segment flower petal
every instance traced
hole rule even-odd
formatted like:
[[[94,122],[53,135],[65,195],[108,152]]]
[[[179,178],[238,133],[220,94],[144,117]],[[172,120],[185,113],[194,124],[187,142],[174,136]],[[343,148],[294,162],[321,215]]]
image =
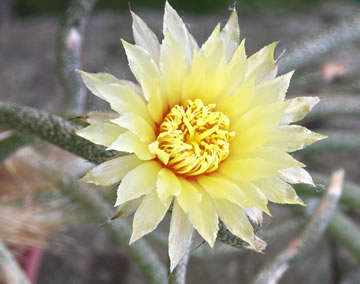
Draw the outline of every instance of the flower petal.
[[[187,74],[187,70],[186,55],[182,46],[172,36],[168,30],[166,30],[164,35],[164,39],[161,46],[160,63],[161,77],[164,94],[165,93],[169,108],[173,107],[176,104],[180,103],[183,82]]]
[[[276,75],[276,73],[272,75],[272,71],[277,67],[274,61],[274,51],[276,47],[279,42],[275,42],[267,46],[266,46],[256,53],[249,57],[248,62],[248,70],[246,78],[248,79],[254,77],[256,81],[256,85],[266,80],[273,79]]]
[[[165,110],[167,107],[166,103],[162,101],[159,85],[160,72],[156,64],[148,52],[143,48],[139,46],[132,45],[123,40],[122,41],[129,63],[132,72],[142,87],[144,95],[148,102],[148,108],[151,116],[155,122],[159,123]]]
[[[164,203],[171,196],[178,196],[181,192],[182,188],[180,183],[178,179],[175,174],[171,171],[165,168],[162,168],[159,172],[157,182],[157,192],[159,196],[159,197]]]
[[[75,130],[75,133],[80,136],[96,144],[107,146],[111,145],[118,137],[120,135],[125,132],[125,129],[114,124],[110,123],[94,123],[96,124],[91,124],[91,125],[81,129]]]
[[[151,117],[147,108],[147,105],[144,99],[132,89],[129,85],[124,85],[113,84],[107,85],[102,87],[102,91],[104,92],[104,96],[106,100],[110,103],[112,109],[113,109],[120,114],[129,113],[134,113],[140,116],[151,124],[153,124],[153,121]]]
[[[244,240],[250,244],[253,248],[255,247],[254,240],[254,235],[253,228],[245,214],[243,209],[227,200],[219,199],[214,199],[213,201],[217,210],[217,212],[220,218],[224,223],[231,233]]]
[[[244,212],[245,212],[246,215],[257,228],[257,229],[261,227],[262,226],[263,218],[263,211],[255,207],[248,207],[250,208],[246,208]]]
[[[271,141],[266,144],[268,146],[273,146],[279,149],[287,152],[291,152],[296,151],[302,149],[311,144],[317,141],[323,140],[328,137],[311,131],[304,127],[297,125],[290,125],[288,126],[280,126],[276,132],[276,135]]]
[[[119,114],[114,112],[105,112],[97,111],[93,111],[88,113],[87,114],[80,117],[79,118],[85,121],[90,124],[101,123],[110,123],[110,120],[119,117]]]
[[[106,73],[88,73],[81,70],[77,70],[80,74],[84,83],[89,90],[95,95],[99,97],[104,100],[106,100],[103,95],[103,92],[97,86],[101,86],[109,84],[118,83],[119,81],[116,77],[110,74]]]
[[[114,206],[118,206],[127,201],[135,199],[145,194],[148,194],[155,190],[156,185],[156,181],[158,173],[161,168],[157,162],[153,161],[148,161],[150,162],[145,162],[139,165],[135,168],[126,174],[117,190],[117,198],[116,202]]]
[[[254,81],[252,80],[242,83],[238,88],[233,95],[229,97],[223,98],[218,102],[216,107],[217,111],[223,112],[225,114],[230,117],[230,121],[234,121],[244,114],[248,110],[251,105],[253,97],[254,91]]]
[[[294,72],[293,71],[281,76],[280,76],[275,79],[266,81],[255,87],[254,105],[265,105],[283,102],[292,77]]]
[[[217,98],[226,98],[234,94],[237,89],[244,81],[246,75],[248,62],[247,63],[247,58],[245,48],[245,40],[243,40],[237,48],[231,59],[229,63],[222,68],[218,73],[219,79],[225,82],[225,86],[223,90],[222,90]],[[255,82],[254,79],[250,80]]]
[[[108,150],[114,150],[126,152],[131,153],[135,153],[138,158],[142,160],[147,160],[154,159],[156,156],[149,151],[149,144],[141,141],[140,142],[139,138],[129,131],[126,131],[126,132],[120,135],[108,148]]]
[[[128,155],[116,158],[109,161],[104,162],[90,170],[81,180],[81,181],[98,185],[107,186],[114,184],[118,182],[130,171],[142,163],[143,161],[139,160],[135,155]]]
[[[187,216],[175,199],[173,205],[174,203],[172,214],[170,226],[169,239],[169,248],[170,268],[170,272],[174,269],[190,247],[193,228]]]
[[[141,46],[142,47],[147,50],[156,63],[160,62],[159,61],[160,55],[160,45],[158,39],[151,29],[150,29],[144,21],[132,11],[131,10],[132,20],[133,18],[132,28],[134,39],[137,45]]]
[[[232,202],[237,205],[243,208],[249,207],[257,205],[256,200],[252,200],[250,195],[250,198],[240,189],[238,185],[227,178],[219,174],[213,174],[209,176],[204,175],[200,176],[197,180],[198,182],[213,199],[225,199]]]
[[[182,190],[181,194],[177,198],[179,204],[185,212],[187,212],[189,220],[194,227],[198,232],[208,243],[212,248],[216,239],[218,228],[218,217],[216,211],[212,202],[208,195],[204,192],[200,193],[200,187],[196,183],[188,181],[184,179],[179,179],[182,186]],[[190,195],[190,191],[195,191],[200,194],[200,202],[196,196],[197,195]]]
[[[136,199],[130,200],[120,205],[116,208],[116,212],[114,215],[110,220],[118,219],[119,218],[128,216],[134,213],[141,203],[144,197],[142,196]]]
[[[270,147],[259,147],[254,153],[244,153],[240,155],[230,155],[227,160],[222,163],[218,168],[219,172],[227,176],[235,179],[239,181],[251,181],[262,178],[275,176],[279,175],[279,170],[285,169],[291,167],[300,167],[306,166],[297,161],[288,154],[276,148]]]
[[[155,134],[153,129],[151,125],[142,117],[134,113],[126,113],[124,114],[118,118],[112,120],[111,123],[112,122],[126,129],[127,129],[137,136],[142,142],[147,142],[149,143],[155,140]]]
[[[142,237],[147,234],[153,231],[163,219],[171,203],[172,199],[170,198],[165,202],[160,200],[156,190],[153,190],[152,192],[146,195],[137,210],[134,216],[133,223],[133,232],[130,240],[130,244],[134,242]]]
[[[135,91],[134,87],[129,82],[117,79],[117,78],[109,74],[105,73],[96,73],[96,74],[79,71],[82,77],[85,84],[94,94],[107,101],[111,106],[114,110],[120,114],[128,112],[133,112],[144,117],[145,120],[151,121],[151,118],[145,101],[141,95]]]
[[[280,124],[285,125],[290,124],[288,123],[296,122],[304,118],[310,111],[320,100],[318,97],[299,97],[289,100],[289,104],[285,110],[282,118]]]
[[[276,203],[297,204],[304,205],[303,201],[298,197],[295,191],[292,186],[277,177],[263,179],[254,181],[254,183],[257,187],[261,189],[265,196],[271,201]]]
[[[311,185],[315,187],[315,184],[312,179],[309,173],[304,169],[300,167],[294,167],[290,168],[279,170],[280,175],[281,173],[281,178],[288,182],[292,184],[303,183]]]
[[[233,123],[232,127],[236,132],[241,134],[254,129],[258,129],[257,132],[261,129],[269,130],[274,129],[277,127],[284,112],[289,102],[285,102],[283,103],[277,104],[263,105],[257,106],[251,109],[243,115],[243,116]]]
[[[226,85],[227,81],[223,70],[219,70],[219,66],[225,66],[226,62],[226,58],[224,52],[224,46],[220,36],[220,24],[218,24],[208,39],[202,46],[200,50],[194,52],[191,71],[185,79],[181,101],[184,105],[188,99],[193,99],[197,98],[202,99],[205,104],[214,103],[213,99],[217,97],[219,93]]]
[[[179,43],[182,45],[185,52],[188,64],[190,65],[192,60],[192,56],[194,49],[197,49],[197,45],[195,41],[191,36],[182,20],[175,10],[171,6],[166,0],[165,5],[165,9],[163,25],[163,33],[165,36],[167,29],[171,33],[172,37]]]
[[[287,102],[279,104],[274,104],[263,106],[258,106],[251,109],[231,125],[232,130],[236,132],[235,137],[230,146],[230,154],[238,154],[250,152],[270,141],[275,134],[274,130],[276,129],[282,116],[283,112],[287,105]]]
[[[240,36],[240,28],[239,28],[237,12],[235,8],[233,8],[231,15],[228,21],[224,27],[221,32],[221,38],[224,44],[227,61],[231,61],[230,60],[239,44],[240,40],[239,38]]]
[[[179,177],[178,179],[180,183],[182,188],[181,193],[177,196],[177,200],[179,204],[186,214],[190,212],[191,208],[196,207],[200,203],[202,198],[202,194],[199,192],[197,187],[193,184],[186,180],[186,179]]]

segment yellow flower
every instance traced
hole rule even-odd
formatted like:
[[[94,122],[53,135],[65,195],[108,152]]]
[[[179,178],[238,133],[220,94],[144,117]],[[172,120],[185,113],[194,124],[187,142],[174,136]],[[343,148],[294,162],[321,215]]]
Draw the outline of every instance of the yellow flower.
[[[249,220],[256,221],[261,211],[270,214],[267,207],[268,201],[279,203],[303,204],[290,184],[295,183],[314,183],[302,164],[288,154],[325,137],[293,123],[302,119],[320,99],[316,97],[301,97],[284,101],[285,95],[293,72],[276,78],[277,65],[273,54],[277,43],[270,44],[248,58],[245,52],[244,39],[240,42],[237,16],[235,8],[223,30],[218,23],[206,42],[200,48],[174,9],[166,2],[163,28],[164,38],[161,45],[155,35],[139,17],[132,12],[135,46],[122,40],[131,70],[140,86],[105,73],[92,74],[81,72],[83,81],[93,94],[107,101],[116,113],[91,115],[90,126],[76,132],[81,136],[91,141],[128,154],[105,162],[91,170],[81,181],[106,186],[121,182],[118,188],[115,206],[119,206],[119,215],[128,215],[134,212],[132,243],[155,229],[173,203],[169,237],[169,253],[172,270],[189,247],[193,227],[212,248],[216,239],[220,218],[230,231],[247,242],[251,248],[255,249],[253,228]]]

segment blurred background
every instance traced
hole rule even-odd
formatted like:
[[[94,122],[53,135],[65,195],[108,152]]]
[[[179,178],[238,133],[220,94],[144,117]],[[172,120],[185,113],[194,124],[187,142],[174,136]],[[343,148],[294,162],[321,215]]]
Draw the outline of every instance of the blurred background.
[[[205,0],[191,1],[171,0],[171,4],[185,21],[189,30],[200,43],[204,42],[218,22],[225,24],[233,6],[237,7],[242,38],[246,38],[248,56],[265,45],[280,40],[276,53],[277,57],[286,49],[279,66],[279,73],[297,69],[287,96],[320,96],[321,102],[302,124],[329,137],[306,150],[295,153],[296,157],[307,165],[308,170],[313,173],[318,186],[313,192],[299,188],[299,192],[309,205],[305,210],[271,205],[272,218],[266,217],[258,234],[269,243],[264,255],[232,248],[221,244],[213,251],[202,245],[200,238],[195,239],[188,270],[187,283],[251,283],[253,276],[294,238],[301,230],[306,219],[305,215],[314,208],[326,187],[331,173],[338,168],[345,168],[348,191],[339,206],[340,215],[331,222],[326,233],[316,247],[305,255],[285,274],[279,283],[339,283],[343,284],[360,283],[360,232],[359,221],[360,175],[360,1],[290,0]],[[11,141],[12,132],[2,130],[0,137],[0,238],[16,257],[34,283],[44,284],[71,283],[77,284],[98,283],[146,283],[143,277],[125,250],[87,208],[59,189],[58,177],[66,176],[76,179],[93,165],[84,160],[39,140],[17,137]],[[64,72],[72,66],[64,62],[63,35],[70,26],[80,27],[81,51],[74,57],[82,62],[74,64],[89,72],[108,72],[121,79],[132,79],[120,38],[133,42],[129,7],[147,22],[161,39],[164,1],[124,0],[97,0],[93,8],[84,22],[76,14],[70,23],[66,20],[72,17],[67,9],[77,1],[51,0],[0,0],[0,100],[38,108],[70,118],[94,110],[109,110],[108,105],[91,95],[85,94],[83,107],[76,109],[70,107],[69,90],[64,83]],[[167,250],[163,243],[169,219],[161,225],[163,233],[147,238],[166,262]],[[9,141],[20,145],[10,157],[2,151]],[[105,189],[98,187],[98,191],[106,198],[113,199],[114,188]],[[11,283],[11,272],[2,274],[3,283]]]

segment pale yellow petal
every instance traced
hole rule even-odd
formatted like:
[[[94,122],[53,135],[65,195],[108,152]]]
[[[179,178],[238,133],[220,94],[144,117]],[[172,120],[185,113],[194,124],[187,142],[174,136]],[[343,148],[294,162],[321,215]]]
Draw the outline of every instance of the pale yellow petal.
[[[281,178],[288,182],[292,184],[303,183],[311,185],[315,187],[315,185],[309,173],[304,169],[300,167],[292,167],[294,168],[290,168],[279,170],[279,171],[281,175]]]
[[[254,91],[254,81],[252,80],[242,83],[238,88],[232,96],[219,100],[216,107],[217,111],[223,112],[225,114],[230,118],[230,122],[234,121],[242,115],[248,110],[251,105],[253,97]]]
[[[227,65],[223,66],[221,70],[219,70],[218,75],[220,76],[219,79],[224,81],[225,85],[223,89],[218,96],[217,99],[221,100],[230,96],[232,96],[239,86],[244,82],[247,70],[247,65],[248,65],[245,47],[245,40],[243,40],[237,48],[230,61]],[[251,81],[255,82],[255,80],[251,78],[250,82]]]
[[[139,138],[129,131],[126,131],[126,132],[120,135],[108,148],[110,150],[114,150],[131,153],[135,153],[139,159],[143,160],[147,160],[154,159],[156,156],[149,151],[149,144],[145,142],[140,141]]]
[[[188,217],[179,205],[177,201],[174,199],[172,215],[171,219],[169,237],[169,247],[170,269],[171,272],[174,269],[190,247],[193,229],[193,227],[189,221]]]
[[[131,10],[132,20],[133,18],[132,28],[134,39],[137,45],[141,46],[142,47],[147,50],[156,63],[160,62],[159,61],[160,55],[160,45],[158,39],[154,33],[147,25],[143,20],[132,11]]]
[[[187,99],[198,98],[202,99],[205,104],[214,103],[214,100],[226,86],[228,81],[224,70],[226,66],[226,60],[223,43],[220,37],[220,25],[218,24],[211,35],[198,52],[194,53],[192,67],[192,69],[185,82],[182,98],[182,102],[185,103]]]
[[[296,122],[304,118],[319,101],[320,101],[318,97],[296,97],[298,98],[291,99],[289,100],[289,104],[285,110],[282,118],[280,124],[285,125],[289,124],[293,122]]]
[[[159,77],[159,71],[158,67],[155,62],[151,57],[149,53],[141,46],[133,45],[129,43],[124,40],[122,40],[123,45],[128,59],[131,70],[137,80],[142,86],[144,88],[143,84],[147,85],[142,76],[146,75],[154,78]],[[149,100],[151,94],[144,92],[145,97]]]
[[[104,162],[90,170],[81,180],[81,181],[98,185],[107,186],[114,184],[118,182],[130,171],[142,163],[143,161],[139,160],[135,155],[128,155],[116,158],[109,161]]]
[[[101,123],[110,123],[110,120],[114,119],[120,116],[119,115],[119,114],[115,112],[106,112],[96,111],[92,111],[88,113],[87,114],[80,117],[79,118],[85,121],[90,124]]]
[[[214,202],[218,214],[220,218],[224,223],[229,231],[238,237],[244,240],[249,243],[251,247],[255,247],[254,240],[254,235],[253,228],[245,214],[243,209],[227,200],[219,199],[215,199]]]
[[[219,172],[240,181],[251,181],[262,178],[275,176],[279,176],[279,170],[291,167],[303,167],[304,165],[293,158],[288,154],[275,148],[269,147],[259,147],[255,152],[249,153],[244,153],[238,156],[236,155],[230,155],[230,157],[219,166]]]
[[[158,123],[161,121],[163,113],[164,113],[167,107],[166,103],[162,101],[160,90],[159,82],[160,78],[160,72],[156,64],[148,52],[143,48],[139,46],[132,45],[123,40],[122,41],[123,45],[125,49],[131,70],[134,75],[141,86],[143,91],[144,95],[148,102],[148,107],[150,114],[154,121]]]
[[[116,207],[116,211],[114,215],[112,216],[110,220],[118,219],[119,218],[128,216],[134,213],[141,203],[144,197],[142,195],[141,197],[131,200],[128,201]]]
[[[297,125],[289,125],[287,126],[281,126],[277,129],[275,137],[265,145],[269,146],[273,146],[284,151],[289,152],[300,150],[313,143],[327,138],[328,137],[315,132],[313,132],[304,127]]]
[[[149,161],[141,164],[126,174],[117,190],[117,198],[116,202],[114,206],[117,206],[127,201],[135,199],[139,197],[150,193],[155,190],[157,177],[158,173],[161,168],[158,162],[153,161]]]
[[[134,90],[134,84],[123,80],[120,80],[113,76],[109,74],[105,73],[99,73],[95,74],[79,71],[82,77],[85,84],[94,94],[107,101],[115,111],[121,114],[128,112],[133,112],[144,117],[145,120],[151,121],[151,118],[147,109],[146,103],[144,99],[139,93]]]
[[[283,102],[292,77],[294,72],[293,71],[281,76],[280,76],[275,79],[266,81],[256,86],[254,98],[253,103],[255,105],[265,105]]]
[[[287,102],[279,104],[273,104],[265,106],[258,106],[251,109],[240,118],[233,123],[231,125],[232,130],[236,132],[235,137],[230,146],[230,154],[236,154],[250,152],[269,141],[274,136],[274,131],[278,125],[283,113],[283,112],[287,105]]]
[[[273,129],[277,127],[283,114],[285,110],[288,105],[288,101],[283,103],[257,106],[251,109],[247,112],[240,118],[232,124],[232,128],[236,131],[241,133],[245,133],[246,131],[250,131],[255,128],[262,129]]]
[[[214,206],[209,196],[205,192],[199,193],[199,185],[197,185],[193,182],[186,181],[185,179],[180,179],[182,187],[182,191],[179,196],[176,197],[181,207],[188,215],[190,222],[193,226],[209,245],[210,245],[212,248],[216,239],[218,228],[218,217]],[[201,199],[199,200],[195,194],[201,194]]]
[[[295,191],[292,186],[277,177],[272,178],[262,179],[254,181],[254,183],[257,187],[261,189],[263,193],[267,198],[269,200],[276,203],[297,204],[304,205],[303,201],[298,197]]]
[[[249,199],[247,195],[242,191],[236,183],[232,181],[228,178],[219,174],[213,174],[208,176],[204,175],[200,176],[197,180],[198,182],[213,199],[225,199],[234,203],[243,208],[244,208],[256,205],[256,201]]]
[[[96,124],[91,124],[91,125],[81,129],[75,130],[76,134],[96,144],[107,146],[111,145],[118,137],[120,135],[125,132],[125,130],[117,125],[110,123],[94,123]]]
[[[127,112],[134,113],[147,121],[153,126],[153,121],[149,113],[146,102],[143,97],[134,91],[135,90],[128,85],[110,84],[112,85],[106,85],[102,87],[104,93],[104,97],[110,104],[111,108],[120,114],[129,113]]]
[[[192,56],[194,49],[197,49],[197,44],[188,31],[185,24],[175,10],[171,6],[166,0],[165,5],[165,10],[163,24],[163,34],[165,35],[166,31],[168,30],[176,41],[182,45],[185,52],[188,64],[190,64],[192,60]]]
[[[233,179],[240,189],[244,194],[245,195],[247,200],[248,200],[248,204],[252,205],[246,208],[252,207],[256,208],[267,213],[269,215],[271,215],[270,212],[267,207],[268,201],[266,197],[258,187],[253,184],[248,182],[244,182],[239,180]]]
[[[201,194],[196,186],[185,179],[180,177],[178,179],[181,185],[182,190],[180,194],[176,197],[179,204],[186,214],[190,212],[191,208],[196,207],[200,203],[202,198],[202,194]]]
[[[257,229],[261,227],[262,226],[263,218],[263,211],[255,207],[245,208],[244,212],[246,215],[250,220],[257,228]]]
[[[265,160],[260,158],[251,159],[231,160],[225,162],[218,168],[219,172],[230,177],[236,177],[240,180],[245,181],[252,181],[260,178],[276,176],[278,175],[278,169],[271,164],[271,162]]]
[[[239,38],[240,36],[240,28],[239,28],[237,12],[235,8],[233,8],[231,15],[228,21],[224,27],[221,32],[221,37],[225,47],[225,51],[227,59],[229,62],[239,44],[240,40]]]
[[[203,55],[201,55],[197,52],[195,50],[193,57],[193,59],[192,68],[190,72],[186,77],[184,81],[183,90],[181,97],[181,103],[184,104],[190,99],[194,99],[199,94],[201,89],[201,85],[200,85],[205,79],[204,64]]]
[[[217,24],[216,26],[209,37],[201,47],[199,51],[199,54],[201,54],[206,58],[218,59],[222,59],[224,54],[220,54],[219,50],[224,50],[224,45],[220,35],[220,24]],[[218,65],[221,62],[205,62],[211,66],[214,64]]]
[[[163,88],[163,92],[166,96],[165,100],[167,101],[169,108],[173,107],[175,104],[179,104],[181,99],[182,89],[183,82],[187,73],[187,68],[186,55],[183,48],[181,44],[176,41],[172,36],[168,30],[165,32],[164,39],[161,46],[160,62],[161,78]]]
[[[98,88],[99,84],[101,86],[109,84],[118,83],[120,79],[118,79],[112,75],[107,73],[88,73],[81,70],[77,70],[81,76],[84,83],[89,90],[95,95],[99,97],[104,100],[106,100],[103,95],[104,94],[101,89]]]
[[[140,140],[140,141],[149,143],[155,140],[155,135],[153,127],[142,117],[134,113],[126,113],[124,114],[118,118],[112,120],[112,122],[128,130],[137,136]]]
[[[256,81],[256,85],[266,80],[273,79],[276,74],[272,74],[272,76],[269,76],[276,67],[274,60],[274,51],[278,43],[279,42],[275,42],[267,46],[266,46],[256,53],[249,57],[248,62],[248,70],[246,78],[250,78],[254,77]]]
[[[164,203],[171,196],[178,196],[181,192],[182,188],[180,183],[178,179],[175,174],[171,171],[165,168],[162,168],[159,172],[157,182],[157,192],[159,196],[159,197]]]
[[[146,195],[140,205],[137,209],[133,221],[133,232],[130,240],[130,244],[134,242],[142,237],[147,234],[153,231],[163,219],[171,203],[172,199],[170,198],[165,202],[160,200],[156,190],[153,190],[152,192]]]
[[[256,151],[247,153],[243,153],[238,155],[233,155],[228,159],[230,160],[235,159],[233,160],[242,159],[247,159],[260,158],[273,164],[274,167],[278,167],[278,169],[282,169],[296,166],[299,167],[305,167],[305,165],[300,162],[296,160],[289,154],[277,148],[268,146],[260,146],[262,147],[258,147]]]

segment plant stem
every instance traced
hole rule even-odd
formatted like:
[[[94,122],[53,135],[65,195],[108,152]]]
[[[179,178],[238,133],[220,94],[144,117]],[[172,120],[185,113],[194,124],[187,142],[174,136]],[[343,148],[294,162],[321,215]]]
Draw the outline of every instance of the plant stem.
[[[0,141],[0,163],[4,162],[7,158],[13,154],[18,150],[24,146],[32,141],[31,137],[26,135],[22,135],[18,133],[14,133]]]
[[[99,163],[113,156],[118,153],[114,151],[106,151],[105,147],[93,144],[93,143],[75,134],[74,130],[78,128],[75,125],[58,116],[49,113],[44,111],[33,109],[33,108],[0,102],[0,127],[5,127],[16,131],[22,135],[33,135],[41,139],[51,143],[72,153],[83,158],[95,163]]]
[[[349,249],[358,260],[360,263],[360,228],[345,215],[341,211],[337,211],[334,215],[328,227],[328,232],[334,237],[338,240],[341,241],[343,245]]]
[[[64,88],[65,94],[65,108],[69,113],[76,114],[81,114],[85,111],[86,94],[86,90],[83,84],[80,75],[74,70],[81,68],[80,61],[83,36],[88,18],[96,1],[97,0],[72,0],[64,16],[58,38],[57,53],[57,59],[58,75]]]
[[[285,56],[280,60],[279,67],[279,74],[282,74],[294,69],[298,69],[312,63],[315,59],[328,52],[342,46],[347,43],[353,42],[360,39],[360,15],[356,14],[352,19],[343,22],[317,35],[310,38],[307,38],[289,48]]]

